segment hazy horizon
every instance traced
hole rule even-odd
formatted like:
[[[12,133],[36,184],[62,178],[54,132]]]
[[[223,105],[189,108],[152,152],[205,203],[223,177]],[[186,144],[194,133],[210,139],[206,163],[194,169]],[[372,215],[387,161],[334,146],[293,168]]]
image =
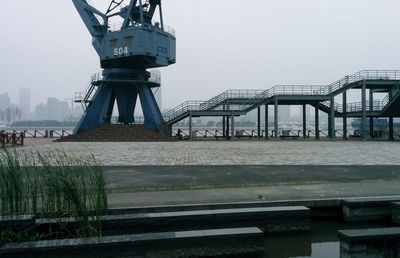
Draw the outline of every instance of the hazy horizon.
[[[400,41],[397,19],[400,2],[392,0],[292,0],[266,1],[256,0],[251,2],[220,0],[191,1],[165,0],[163,4],[164,22],[177,30],[177,64],[161,69],[164,108],[173,107],[187,100],[205,100],[228,89],[266,89],[277,84],[328,84],[346,75],[365,69],[400,69],[397,45]],[[9,92],[12,103],[18,103],[18,88],[32,88],[32,109],[40,102],[45,102],[48,96],[62,100],[73,97],[75,91],[84,91],[92,73],[101,71],[98,57],[91,45],[91,38],[70,0],[58,1],[42,0],[39,5],[37,1],[20,0],[3,3],[4,12],[0,19],[3,30],[3,39],[0,43],[0,47],[3,51],[0,75],[0,93]],[[104,12],[110,0],[91,0],[94,5]]]

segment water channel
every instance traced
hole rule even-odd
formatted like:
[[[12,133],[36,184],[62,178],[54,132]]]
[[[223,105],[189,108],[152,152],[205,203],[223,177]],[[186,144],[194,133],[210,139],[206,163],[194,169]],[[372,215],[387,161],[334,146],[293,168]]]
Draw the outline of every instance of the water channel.
[[[265,253],[264,257],[283,258],[340,258],[340,244],[337,235],[337,230],[350,229],[358,229],[382,227],[389,227],[393,225],[387,223],[385,224],[351,224],[343,222],[339,220],[322,220],[320,221],[312,221],[312,230],[309,232],[299,233],[269,234],[265,236]]]

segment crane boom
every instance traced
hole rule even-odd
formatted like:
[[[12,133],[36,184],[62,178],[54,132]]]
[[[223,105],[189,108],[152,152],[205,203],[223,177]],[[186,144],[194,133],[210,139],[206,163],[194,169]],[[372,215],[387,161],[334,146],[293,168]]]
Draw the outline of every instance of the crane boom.
[[[93,38],[93,45],[97,52],[100,53],[101,47],[102,39],[107,32],[108,24],[108,17],[97,9],[89,4],[86,0],[72,0],[72,1],[84,23],[89,31]],[[102,21],[97,18],[100,17]]]

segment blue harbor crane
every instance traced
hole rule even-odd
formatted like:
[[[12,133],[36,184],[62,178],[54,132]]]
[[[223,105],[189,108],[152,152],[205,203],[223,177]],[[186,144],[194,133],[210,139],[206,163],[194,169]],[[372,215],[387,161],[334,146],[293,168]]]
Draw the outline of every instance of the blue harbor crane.
[[[92,44],[100,58],[100,64],[103,71],[97,76],[92,76],[90,87],[83,100],[87,105],[85,112],[74,131],[75,134],[81,131],[88,130],[103,124],[110,124],[114,106],[116,100],[119,114],[118,122],[122,124],[131,124],[135,123],[134,113],[138,95],[142,107],[145,126],[162,134],[164,133],[160,127],[164,122],[163,118],[151,89],[160,87],[160,81],[159,77],[151,74],[148,69],[168,66],[176,62],[176,40],[174,31],[164,24],[161,4],[161,0],[131,0],[128,5],[124,5],[124,0],[112,0],[107,11],[103,13],[90,4],[90,0],[72,0],[79,14],[90,33],[93,39]],[[108,22],[116,17],[123,21],[115,27]],[[155,21],[157,11],[159,20]]]

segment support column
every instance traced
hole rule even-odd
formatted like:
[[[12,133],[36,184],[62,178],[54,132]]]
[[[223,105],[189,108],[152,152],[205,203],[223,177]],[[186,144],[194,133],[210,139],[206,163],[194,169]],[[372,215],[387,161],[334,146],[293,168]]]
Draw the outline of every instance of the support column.
[[[331,140],[335,140],[335,113],[334,104],[335,104],[334,100],[334,96],[332,96],[331,98],[330,105],[331,103],[330,112],[330,125],[331,123],[330,130],[330,138]]]
[[[394,132],[393,121],[393,117],[389,117],[389,140],[394,140]]]
[[[315,139],[318,140],[320,139],[319,126],[319,110],[316,104],[315,111]]]
[[[230,115],[226,116],[226,135],[225,135],[228,140],[229,138],[229,131],[230,127],[229,116]],[[226,110],[230,110],[229,102],[226,107]]]
[[[226,116],[222,116],[222,130],[223,132],[222,133],[224,138],[226,135]],[[223,104],[223,110],[224,110],[226,109],[225,104]]]
[[[232,141],[235,140],[235,131],[234,120],[235,116],[234,115],[234,111],[232,111],[231,122],[231,139]]]
[[[361,100],[362,104],[362,119],[361,123],[362,133],[362,138],[361,136],[362,141],[366,141],[366,82],[367,81],[363,80],[362,91],[361,89],[362,96]]]
[[[278,118],[278,98],[279,97],[275,96],[274,109],[274,130],[275,132],[274,136],[274,140],[278,140],[279,139],[279,135]]]
[[[370,116],[372,117],[369,117],[369,127],[370,137],[373,138],[374,138],[374,128],[373,121],[374,117]]]
[[[230,127],[229,116],[226,116],[226,135],[224,135],[228,138],[226,139],[229,139],[229,131]]]
[[[343,137],[346,141],[348,139],[347,134],[348,134],[347,131],[347,93],[345,90],[343,93]]]
[[[192,140],[193,139],[192,124],[192,114],[190,111],[189,116],[189,140]]]
[[[226,125],[225,122],[225,116],[222,116],[222,132],[223,130],[222,134],[223,132],[223,136],[224,138],[226,133],[225,130]]]
[[[307,137],[307,133],[306,120],[307,122],[306,113],[306,106],[307,105],[303,104],[303,138],[306,138]]]
[[[327,114],[328,118],[328,138],[331,139],[331,116],[330,112]]]
[[[369,111],[373,111],[373,92],[370,88],[369,93]],[[374,138],[374,132],[373,128],[374,130],[373,121],[373,117],[371,116],[369,120],[370,128],[370,137],[373,138]]]
[[[258,107],[257,110],[257,132],[258,138],[260,138],[261,130],[261,116],[260,111],[261,113],[261,107]]]
[[[268,134],[268,121],[269,123],[268,115],[269,111],[268,113],[268,104],[266,104],[265,107],[265,138],[267,141],[269,137]]]

